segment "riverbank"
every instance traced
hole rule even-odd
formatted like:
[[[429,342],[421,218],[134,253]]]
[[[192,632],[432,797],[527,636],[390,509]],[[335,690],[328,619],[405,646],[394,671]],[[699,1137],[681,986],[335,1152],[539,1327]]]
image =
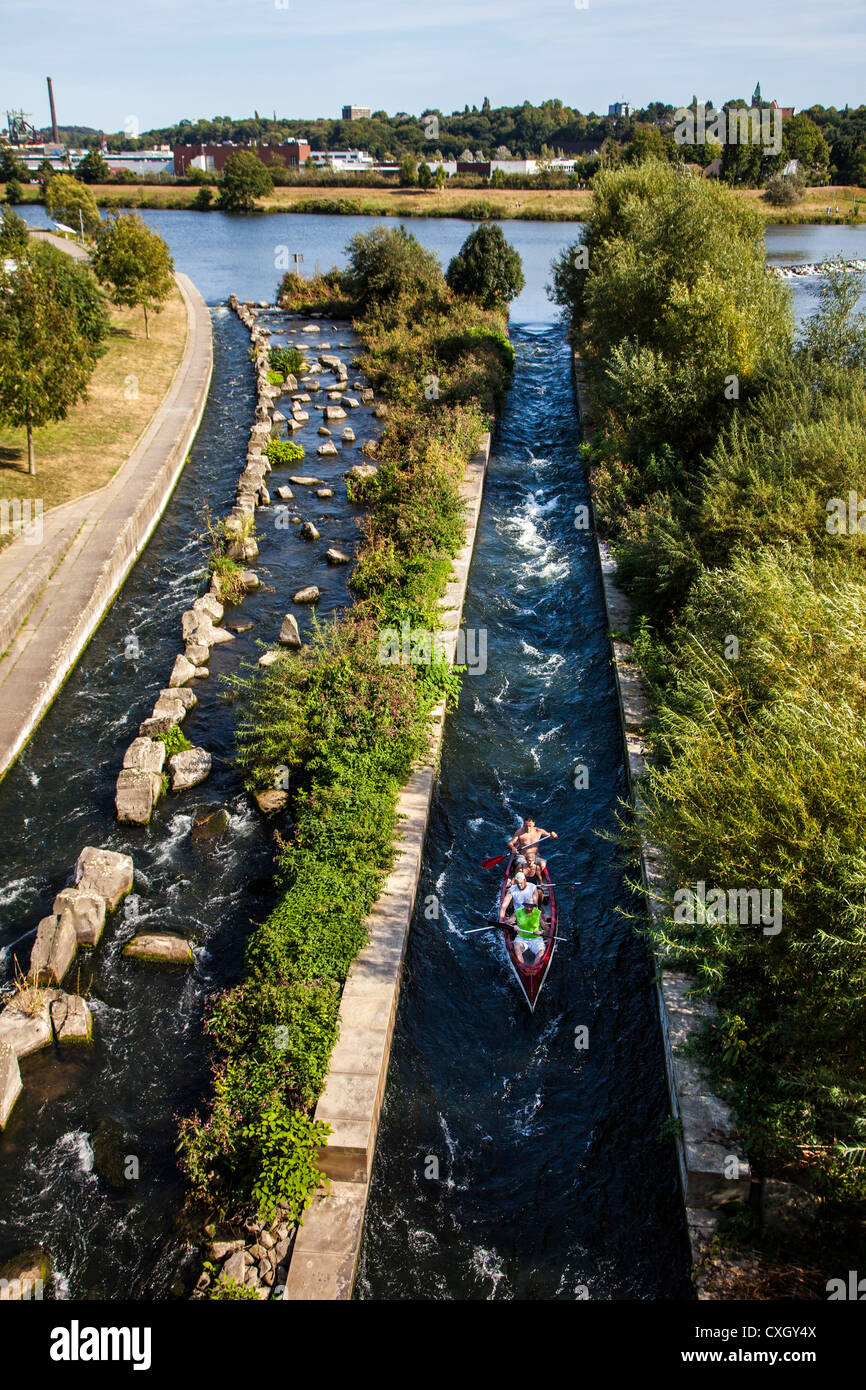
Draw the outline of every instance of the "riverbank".
[[[124,463],[116,468],[109,484],[53,508],[42,517],[36,545],[31,534],[18,535],[0,554],[0,779],[6,773],[56,696],[153,531],[182,470],[206,402],[212,367],[211,324],[205,303],[187,275],[175,277],[187,325],[183,354],[164,396]],[[86,428],[79,423],[74,428],[83,448],[88,448]]]
[[[476,189],[468,188],[423,192],[409,188],[351,188],[323,184],[321,188],[284,186],[276,188],[256,205],[260,213],[312,213],[324,215],[361,215],[407,218],[456,218],[473,221],[489,217],[529,221],[581,221],[591,203],[592,189],[502,189],[483,184]],[[803,200],[792,207],[773,207],[758,189],[734,189],[735,196],[760,214],[767,225],[794,225],[807,224],[844,225],[866,219],[866,190],[851,186],[805,188]],[[107,185],[91,185],[95,198],[103,209],[193,209],[199,188],[174,185]],[[40,189],[25,188],[21,207],[41,203]]]

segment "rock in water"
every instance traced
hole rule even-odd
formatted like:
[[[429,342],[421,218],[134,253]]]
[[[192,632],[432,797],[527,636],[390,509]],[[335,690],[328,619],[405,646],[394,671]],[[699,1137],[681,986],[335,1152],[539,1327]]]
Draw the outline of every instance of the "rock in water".
[[[175,964],[187,966],[194,960],[189,940],[178,935],[166,933],[155,933],[138,935],[124,947],[123,955],[146,962]]]
[[[202,815],[194,822],[191,831],[191,838],[193,842],[204,842],[214,840],[223,835],[229,824],[229,817],[227,811],[222,807],[210,813]]]
[[[294,615],[286,614],[282,624],[279,636],[279,641],[284,645],[295,648],[299,648],[302,644],[297,621]],[[259,659],[261,665],[263,659]]]
[[[4,1127],[22,1089],[20,1070],[16,1053],[8,1042],[0,1040],[0,1132]]]
[[[113,910],[133,886],[133,861],[129,855],[100,849],[88,846],[81,851],[76,864],[75,878],[76,884],[82,891],[95,893],[103,898],[109,910]]]
[[[274,814],[284,809],[288,803],[288,791],[280,789],[271,789],[254,793],[254,798],[261,812],[265,814]]]
[[[169,687],[181,687],[196,675],[195,665],[180,653],[176,658],[169,680]]]
[[[317,586],[311,585],[296,592],[293,596],[293,602],[300,604],[313,603],[317,602],[320,596],[320,591]]]
[[[70,914],[75,929],[78,946],[95,947],[98,943],[105,925],[106,906],[102,897],[94,893],[83,891],[79,888],[68,888],[63,890],[55,897],[52,909],[53,914],[60,916],[65,912]]]
[[[317,447],[317,454],[321,456],[335,456],[338,452],[337,448],[332,439]]]
[[[193,747],[172,756],[169,760],[169,765],[173,791],[178,791],[198,785],[209,776],[212,765],[211,754],[202,748]]]
[[[72,963],[77,951],[77,938],[71,914],[64,914],[47,916],[40,921],[31,955],[28,978],[36,985],[51,984],[60,984]]]
[[[118,775],[115,798],[116,813],[118,822],[132,824],[147,824],[150,820],[153,810],[165,789],[161,774],[141,769],[123,767]],[[151,742],[142,739],[135,742]]]
[[[162,773],[165,759],[165,745],[163,741],[139,737],[135,739],[125,752],[123,763],[123,768],[144,771],[154,773]]]
[[[342,431],[341,436],[343,443],[354,443],[356,439],[356,436],[353,430],[347,426]]]
[[[334,496],[333,490],[329,488],[321,488],[316,490],[316,496],[321,499],[328,499]]]
[[[336,547],[332,547],[327,550],[327,559],[330,564],[347,564],[351,562],[351,557]]]
[[[321,535],[313,523],[309,521],[305,521],[302,525],[300,534],[306,539],[311,540],[318,540]],[[316,593],[318,597],[318,589]]]

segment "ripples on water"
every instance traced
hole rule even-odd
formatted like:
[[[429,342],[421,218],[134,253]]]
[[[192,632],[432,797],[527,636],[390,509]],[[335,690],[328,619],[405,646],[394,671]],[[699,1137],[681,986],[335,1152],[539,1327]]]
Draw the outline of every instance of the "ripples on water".
[[[449,720],[427,840],[419,902],[433,892],[441,899],[438,923],[415,914],[372,1181],[357,1297],[364,1298],[575,1298],[583,1285],[594,1299],[689,1297],[687,1245],[673,1151],[656,1138],[668,1108],[649,966],[643,944],[617,909],[638,910],[626,886],[623,853],[596,832],[615,830],[617,802],[626,788],[600,581],[592,540],[573,528],[574,506],[587,500],[572,399],[567,349],[556,329],[515,330],[515,383],[495,438],[465,610],[466,626],[488,628],[487,673],[465,678],[459,709]],[[534,1016],[524,1006],[497,933],[466,936],[496,909],[499,870],[480,871],[479,860],[497,852],[526,809],[561,838],[548,857],[560,908],[560,944]],[[571,771],[579,762],[589,766],[589,789],[574,790]],[[573,1047],[577,1026],[589,1027],[589,1051]],[[439,1180],[424,1176],[431,1157],[439,1161]]]
[[[179,1218],[186,1190],[175,1162],[176,1116],[190,1113],[200,1102],[209,1081],[200,1021],[206,995],[237,980],[251,924],[264,918],[271,901],[271,830],[251,807],[232,765],[234,712],[220,692],[218,676],[258,657],[260,639],[272,644],[295,589],[314,580],[321,588],[320,616],[347,602],[346,568],[325,565],[327,545],[355,548],[359,510],[348,505],[341,477],[365,437],[379,431],[367,408],[350,412],[359,440],[350,457],[317,458],[319,415],[316,411],[296,437],[306,445],[311,472],[334,482],[335,498],[321,501],[296,487],[303,514],[315,520],[323,539],[313,546],[273,525],[274,511],[259,510],[260,576],[269,588],[245,599],[241,614],[255,623],[251,631],[211,653],[211,679],[195,683],[200,705],[184,720],[184,733],[213,752],[214,771],[203,785],[163,801],[148,828],[118,826],[114,817],[114,787],[124,751],[168,676],[180,643],[180,616],[200,590],[202,503],[220,517],[231,509],[255,405],[248,334],[233,314],[214,312],[215,371],[210,400],[187,466],[154,536],[45,720],[0,788],[0,988],[12,980],[17,942],[20,966],[27,969],[33,929],[68,880],[81,847],[89,843],[130,853],[136,866],[135,889],[109,923],[96,953],[81,953],[66,986],[89,993],[96,1039],[92,1048],[42,1051],[22,1061],[23,1091],[0,1141],[0,1259],[39,1242],[47,1248],[69,1297],[165,1297],[199,1272]],[[193,970],[179,973],[127,962],[121,948],[135,933],[145,930],[180,931],[193,941]],[[229,813],[228,831],[217,841],[193,843],[189,831],[199,813],[222,807]],[[352,338],[346,324],[316,335],[333,347]],[[126,1156],[138,1159],[140,1177],[130,1182],[121,1172]],[[136,662],[125,656],[127,636],[136,635],[142,654]]]

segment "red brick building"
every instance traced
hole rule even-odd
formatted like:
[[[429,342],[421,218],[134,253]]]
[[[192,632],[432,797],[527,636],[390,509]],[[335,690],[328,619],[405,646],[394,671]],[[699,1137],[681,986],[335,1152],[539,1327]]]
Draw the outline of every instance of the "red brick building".
[[[192,167],[215,173],[221,173],[230,155],[243,151],[255,153],[266,166],[277,156],[288,170],[298,170],[310,156],[310,146],[305,140],[292,139],[280,144],[241,145],[232,143],[179,145],[173,148],[174,170],[176,176],[183,177]]]

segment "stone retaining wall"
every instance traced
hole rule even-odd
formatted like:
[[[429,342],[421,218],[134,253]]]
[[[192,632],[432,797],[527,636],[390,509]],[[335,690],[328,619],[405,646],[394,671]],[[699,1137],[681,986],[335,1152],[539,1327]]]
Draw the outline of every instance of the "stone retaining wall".
[[[415,769],[398,802],[401,830],[394,867],[368,920],[370,939],[349,970],[341,1002],[339,1039],[332,1054],[327,1081],[316,1110],[316,1119],[329,1122],[332,1132],[327,1146],[320,1155],[320,1165],[331,1181],[330,1189],[309,1207],[295,1238],[284,1294],[286,1300],[348,1300],[351,1296],[361,1242],[380,1112],[383,1099],[405,955],[421,867],[424,841],[444,728],[444,702],[433,710],[429,754]],[[466,543],[453,562],[452,576],[440,605],[443,611],[442,627],[449,632],[448,657],[453,662],[490,450],[490,434],[469,464],[461,490],[467,509]]]
[[[665,1069],[672,1114],[682,1124],[682,1133],[675,1137],[679,1170],[694,1265],[698,1265],[706,1245],[723,1220],[723,1210],[729,1202],[748,1199],[751,1187],[751,1170],[728,1105],[714,1094],[704,1068],[693,1058],[683,1055],[712,1013],[712,1004],[689,994],[695,983],[689,975],[666,968],[663,958],[656,956],[655,990],[663,1041]],[[617,635],[629,631],[632,604],[616,584],[617,563],[604,540],[600,539],[594,515],[593,523],[602,578],[631,799],[636,807],[640,805],[640,779],[647,767],[648,748],[645,731],[651,716],[651,709],[631,644]],[[660,850],[645,842],[641,852],[641,869],[648,911],[652,920],[661,919],[663,878]],[[585,439],[592,440],[580,357],[573,354],[575,396]],[[700,1276],[695,1280],[700,1298]]]

